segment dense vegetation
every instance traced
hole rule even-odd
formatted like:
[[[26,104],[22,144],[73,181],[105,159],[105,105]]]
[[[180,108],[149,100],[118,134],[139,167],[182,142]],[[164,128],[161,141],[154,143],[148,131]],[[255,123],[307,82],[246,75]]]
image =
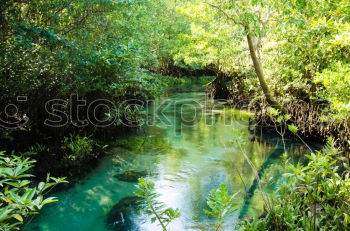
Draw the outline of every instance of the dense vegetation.
[[[257,117],[261,119],[267,116],[260,110],[265,108],[266,103],[292,115],[292,119],[302,130],[305,136],[321,136],[325,141],[329,135],[336,137],[336,141],[339,145],[348,146],[349,134],[349,73],[348,69],[349,65],[349,6],[348,1],[298,1],[206,1],[193,1],[180,8],[181,12],[192,20],[191,29],[193,33],[184,36],[184,44],[176,55],[174,60],[191,65],[201,65],[216,64],[216,68],[223,73],[223,80],[227,76],[231,77],[227,93],[232,99],[248,100],[251,108],[257,109]],[[219,87],[218,97],[222,97],[222,87]],[[215,96],[215,85],[213,90]]]
[[[278,130],[281,136],[288,135],[305,140],[327,141],[328,137],[335,137],[331,145],[321,152],[311,153],[309,165],[292,167],[279,191],[260,219],[249,220],[242,226],[248,230],[297,230],[348,230],[350,220],[348,200],[350,195],[348,173],[350,138],[350,3],[346,0],[286,0],[282,1],[260,0],[211,1],[131,0],[0,0],[0,92],[0,150],[7,150],[0,154],[0,230],[9,230],[17,227],[29,216],[35,213],[45,204],[52,202],[53,198],[43,199],[43,193],[65,179],[48,177],[46,182],[31,186],[27,170],[44,180],[49,170],[61,177],[75,166],[83,166],[99,158],[107,147],[103,142],[116,135],[141,125],[142,119],[141,107],[148,100],[161,95],[168,86],[181,83],[178,77],[216,74],[216,79],[207,85],[208,94],[215,98],[231,100],[233,106],[247,108],[255,113],[255,128]],[[218,217],[217,231],[221,228],[223,216],[221,208],[211,201],[220,201],[220,191],[229,212],[233,209],[232,199],[223,185],[209,197],[210,214]],[[141,181],[142,196],[151,202],[155,199],[152,193],[152,183]],[[164,226],[180,215],[178,210],[167,209],[167,218],[154,217]],[[101,99],[109,101],[112,108],[98,107],[91,111],[88,106]],[[32,169],[35,159],[38,167]],[[77,167],[74,171],[85,171]]]
[[[16,150],[23,157],[24,164],[14,162],[26,171],[34,162],[28,162],[27,157],[37,159],[37,164],[33,171],[43,180],[49,170],[55,175],[64,176],[85,171],[84,166],[98,158],[106,147],[100,142],[108,137],[121,132],[138,122],[139,110],[136,104],[159,95],[173,80],[152,72],[161,70],[170,55],[168,47],[172,47],[171,36],[187,31],[188,25],[179,23],[177,27],[171,27],[172,20],[164,16],[177,17],[173,4],[161,1],[122,1],[118,2],[110,0],[72,1],[2,0],[0,4],[0,72],[1,80],[0,89],[2,93],[0,104],[2,110],[0,114],[1,124],[0,132],[1,150],[7,150],[8,156],[12,156],[11,151]],[[8,187],[0,185],[4,197],[1,206],[4,212],[1,222],[9,220],[10,204],[17,205],[7,198]],[[88,110],[88,105],[100,99],[114,103],[108,112],[105,107],[99,107],[94,110]],[[34,205],[29,204],[30,208],[15,212],[14,217],[20,222],[34,210]],[[7,182],[8,174],[5,166],[1,166],[1,180]],[[30,193],[30,198],[37,203],[36,210],[42,206],[42,202],[35,199],[35,194]],[[16,191],[22,196],[28,183],[22,185],[19,180],[20,188]],[[166,13],[162,10],[166,3],[169,9]],[[129,99],[134,101],[125,103]]]
[[[14,149],[32,155],[37,153],[38,163],[50,161],[44,168],[56,168],[60,172],[66,172],[62,168],[70,168],[83,160],[90,160],[97,157],[104,147],[94,140],[93,136],[103,139],[119,132],[124,128],[137,125],[139,118],[138,104],[161,94],[167,86],[175,80],[158,76],[155,71],[161,72],[164,65],[171,61],[169,47],[174,46],[171,37],[187,30],[188,26],[179,22],[178,27],[171,27],[170,18],[177,18],[173,4],[165,2],[101,1],[68,1],[1,1],[1,32],[0,73],[2,80],[0,87],[2,94],[0,104],[2,109],[0,137],[5,142],[1,149],[10,151]],[[107,100],[108,111],[105,106],[97,107],[98,100]],[[168,12],[161,11],[165,4],[170,8]]]

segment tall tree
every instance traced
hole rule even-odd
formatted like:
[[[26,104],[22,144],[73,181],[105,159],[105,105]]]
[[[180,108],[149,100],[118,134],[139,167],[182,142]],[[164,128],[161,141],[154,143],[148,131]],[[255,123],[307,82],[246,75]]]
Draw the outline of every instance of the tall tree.
[[[207,4],[216,9],[223,15],[232,23],[236,26],[241,26],[244,30],[246,37],[252,62],[261,87],[267,102],[273,107],[285,112],[285,110],[274,98],[266,82],[260,53],[261,41],[265,33],[265,29],[270,19],[271,13],[268,2],[262,1],[228,1],[222,0],[224,1],[215,1],[215,4],[207,1]]]

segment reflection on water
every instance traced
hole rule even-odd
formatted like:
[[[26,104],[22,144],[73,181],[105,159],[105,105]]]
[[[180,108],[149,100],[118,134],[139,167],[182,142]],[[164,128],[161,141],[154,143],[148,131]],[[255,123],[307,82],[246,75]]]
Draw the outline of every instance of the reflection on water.
[[[211,190],[216,188],[222,183],[226,183],[232,192],[241,192],[237,200],[243,204],[244,195],[254,180],[254,172],[242,153],[241,149],[232,142],[235,136],[234,130],[239,130],[247,140],[249,139],[248,122],[246,116],[237,116],[237,111],[226,109],[219,102],[212,105],[205,104],[205,94],[200,91],[174,93],[169,96],[159,100],[153,107],[157,107],[166,101],[168,105],[162,109],[152,125],[137,134],[117,141],[109,156],[102,160],[98,168],[91,173],[85,182],[55,195],[59,198],[59,202],[48,206],[29,224],[25,226],[24,230],[62,231],[102,231],[106,230],[106,220],[110,209],[124,198],[133,194],[135,187],[133,182],[126,182],[118,180],[116,175],[128,170],[132,171],[147,172],[149,176],[155,179],[157,193],[161,194],[160,200],[170,207],[181,209],[181,217],[173,222],[169,228],[174,231],[189,230],[210,230],[210,224],[216,222],[202,211],[206,208],[206,197]],[[270,174],[273,180],[279,177],[278,165],[279,157],[275,156],[269,159],[270,154],[281,145],[279,140],[267,142],[247,142],[244,148],[248,156],[258,169],[268,160],[268,170],[263,174]],[[132,230],[153,231],[162,230],[159,226],[150,223],[145,215],[138,215],[133,219],[138,228],[132,228]],[[258,214],[262,210],[263,202],[257,192],[246,208],[246,215],[250,216]],[[228,230],[232,230],[239,216],[239,211],[227,220]],[[189,100],[195,100],[200,103],[188,104]],[[297,152],[298,148],[291,147],[293,152]]]

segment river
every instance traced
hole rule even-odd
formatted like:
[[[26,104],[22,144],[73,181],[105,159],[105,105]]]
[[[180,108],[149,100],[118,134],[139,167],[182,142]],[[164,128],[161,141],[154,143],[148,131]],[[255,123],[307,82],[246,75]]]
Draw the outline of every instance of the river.
[[[190,86],[178,89],[159,99],[145,112],[148,116],[148,125],[135,134],[128,135],[117,139],[111,146],[109,153],[89,175],[85,177],[83,182],[63,191],[54,194],[60,201],[47,206],[23,229],[27,231],[35,230],[42,231],[103,231],[112,230],[110,224],[105,224],[109,211],[124,198],[132,196],[135,190],[135,182],[128,182],[118,179],[115,175],[128,171],[144,172],[155,181],[156,191],[162,196],[158,199],[170,207],[181,209],[181,217],[170,224],[169,230],[175,231],[210,230],[210,225],[216,221],[202,211],[207,208],[206,199],[210,191],[219,187],[221,183],[227,184],[231,192],[240,192],[236,200],[243,205],[245,192],[252,185],[255,173],[245,157],[249,158],[258,170],[263,164],[268,163],[267,169],[263,175],[271,180],[271,190],[277,187],[274,183],[280,176],[280,155],[272,155],[276,149],[280,150],[282,146],[281,140],[273,137],[259,141],[248,141],[243,146],[246,156],[242,153],[242,149],[233,142],[238,133],[247,141],[251,136],[248,127],[248,113],[227,108],[222,102],[212,102],[207,100],[204,91],[201,87]],[[243,211],[245,216],[253,216],[258,214],[262,211],[263,203],[259,190],[255,190],[254,196],[247,201],[244,208],[239,207],[233,215],[227,218],[224,230],[233,230],[237,223],[239,214]],[[119,230],[161,231],[160,227],[155,224],[151,224],[148,216],[135,213],[132,217],[132,224],[127,228],[113,228]],[[290,143],[289,152],[299,156],[303,149],[297,144]]]

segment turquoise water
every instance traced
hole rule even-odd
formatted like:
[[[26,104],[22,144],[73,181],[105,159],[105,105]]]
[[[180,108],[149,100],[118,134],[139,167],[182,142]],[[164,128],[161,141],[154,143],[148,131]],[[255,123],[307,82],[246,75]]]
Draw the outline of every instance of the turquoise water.
[[[222,183],[226,183],[232,192],[240,192],[237,201],[243,204],[244,193],[252,184],[255,174],[242,151],[233,141],[238,131],[246,141],[251,136],[248,129],[248,113],[225,108],[221,102],[208,102],[202,89],[189,88],[190,91],[174,92],[158,100],[149,108],[148,119],[149,125],[136,134],[117,139],[109,152],[108,156],[101,161],[96,169],[92,171],[83,183],[76,185],[69,189],[55,194],[60,202],[47,206],[40,214],[23,228],[27,231],[33,230],[44,231],[102,231],[109,230],[106,224],[108,213],[114,205],[124,198],[133,194],[135,190],[135,183],[118,180],[115,175],[128,170],[145,171],[155,182],[157,192],[161,195],[160,200],[170,207],[181,209],[181,217],[173,222],[168,228],[173,231],[210,230],[210,224],[216,221],[207,216],[203,211],[206,207],[206,198],[211,190],[216,188]],[[273,179],[279,178],[278,164],[279,160],[278,156],[270,157],[272,153],[282,145],[279,139],[272,139],[268,142],[247,142],[243,147],[246,154],[258,169],[265,163],[269,163],[268,168],[265,172]],[[126,230],[161,231],[160,227],[155,224],[151,224],[147,216],[140,214],[133,217],[134,226],[122,229],[113,229],[122,231]],[[260,214],[263,204],[260,193],[256,192],[250,203],[246,203],[245,215],[250,216]],[[226,230],[234,230],[241,208],[235,214],[227,218],[226,225]],[[291,147],[291,151],[298,154],[300,147]]]

